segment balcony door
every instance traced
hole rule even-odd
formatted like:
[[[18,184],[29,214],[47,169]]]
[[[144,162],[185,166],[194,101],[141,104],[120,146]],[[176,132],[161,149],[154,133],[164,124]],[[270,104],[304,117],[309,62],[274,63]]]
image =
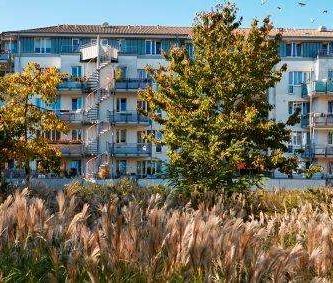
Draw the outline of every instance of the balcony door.
[[[118,177],[126,175],[127,171],[127,160],[117,160],[116,163],[116,176]]]
[[[127,110],[127,99],[125,98],[117,98],[116,103],[116,112],[126,112]]]
[[[127,130],[125,129],[120,129],[116,131],[116,142],[117,144],[126,143],[127,141]]]
[[[82,98],[80,97],[76,98],[72,98],[72,111],[76,111],[82,108]]]

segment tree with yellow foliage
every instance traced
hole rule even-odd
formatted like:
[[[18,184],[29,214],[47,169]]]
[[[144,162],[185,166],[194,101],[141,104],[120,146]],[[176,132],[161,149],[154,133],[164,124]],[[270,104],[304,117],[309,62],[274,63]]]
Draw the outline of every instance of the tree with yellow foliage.
[[[43,69],[37,64],[33,63],[29,63],[21,73],[8,74],[0,79],[0,98],[2,106],[0,108],[0,161],[3,169],[4,164],[10,160],[14,160],[23,166],[25,170],[27,184],[29,184],[31,174],[30,161],[39,161],[46,166],[54,167],[55,165],[59,164],[61,155],[59,151],[52,147],[49,142],[41,133],[48,131],[52,131],[67,132],[67,126],[64,122],[60,121],[54,112],[38,107],[33,103],[36,96],[47,104],[51,104],[57,100],[57,86],[63,80],[63,75],[55,68],[49,68]]]

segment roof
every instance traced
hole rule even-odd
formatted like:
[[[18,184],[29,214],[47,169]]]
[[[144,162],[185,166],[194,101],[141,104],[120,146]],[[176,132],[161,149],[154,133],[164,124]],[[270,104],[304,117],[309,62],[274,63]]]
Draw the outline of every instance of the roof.
[[[154,35],[177,36],[189,36],[191,33],[191,27],[165,26],[155,25],[157,26],[135,25],[117,26],[109,25],[71,25],[63,24],[61,25],[51,26],[38,28],[21,30],[4,32],[3,34],[18,34],[16,33],[25,34],[89,34],[112,35]]]
[[[153,26],[143,25],[111,25],[107,24],[99,25],[72,25],[64,24],[38,28],[3,32],[2,35],[6,36],[18,34],[37,35],[69,35],[73,34],[80,35],[99,35],[97,34],[108,36],[146,36],[187,37],[192,35],[191,27],[171,26],[163,26],[157,25]],[[333,30],[327,29],[323,26],[318,29],[304,29],[282,28],[277,28],[272,31],[272,35],[273,35],[280,31],[285,38],[299,38],[311,40],[312,39],[318,39],[333,38]],[[243,31],[248,31],[248,28],[244,28]]]

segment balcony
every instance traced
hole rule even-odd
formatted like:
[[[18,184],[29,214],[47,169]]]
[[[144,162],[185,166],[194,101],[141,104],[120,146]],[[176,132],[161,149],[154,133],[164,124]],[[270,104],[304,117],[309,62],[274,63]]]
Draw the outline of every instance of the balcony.
[[[133,90],[144,89],[147,87],[152,85],[152,80],[148,79],[130,78],[126,79],[123,79],[116,81],[115,86],[117,91],[118,90]]]
[[[314,151],[314,155],[318,157],[333,157],[333,146],[325,146],[315,145],[313,151]]]
[[[80,48],[81,56],[81,60],[84,61],[89,61],[93,59],[97,58],[98,54],[103,62],[109,61],[110,62],[114,62],[118,60],[118,50],[108,45],[100,44],[100,46],[99,44],[100,50],[98,50],[98,46],[95,42],[94,44],[88,44],[84,45]]]
[[[55,144],[54,147],[58,148],[61,152],[63,156],[78,156],[82,155],[82,145],[79,141],[78,143],[72,144],[66,143],[68,144]]]
[[[311,119],[311,123],[313,127],[322,128],[329,128],[333,127],[333,114],[329,113],[313,113]]]
[[[333,57],[333,51],[331,50],[326,49],[322,49],[318,51],[317,56],[318,58],[329,57]]]
[[[306,84],[306,90],[304,90],[303,95],[316,96],[325,96],[329,95],[330,96],[332,95],[333,97],[333,82],[329,81],[330,82],[320,81],[316,81]]]
[[[64,81],[58,85],[58,90],[63,91],[83,91],[87,89],[88,87],[86,82],[84,82],[73,80],[67,80],[65,81]]]
[[[150,119],[147,117],[141,114],[136,111],[122,112],[109,111],[109,119],[110,123],[117,124],[135,124],[150,125]]]
[[[304,98],[308,96],[308,89],[306,84],[302,84],[298,85],[289,85],[289,94],[291,94],[300,97],[304,97]]]
[[[151,156],[152,152],[152,145],[147,143],[128,143],[120,144],[112,143],[108,143],[108,151],[112,156],[119,157],[147,157]]]
[[[78,123],[82,122],[83,116],[81,112],[72,111],[64,110],[60,110],[55,112],[58,118],[63,121],[70,123]]]

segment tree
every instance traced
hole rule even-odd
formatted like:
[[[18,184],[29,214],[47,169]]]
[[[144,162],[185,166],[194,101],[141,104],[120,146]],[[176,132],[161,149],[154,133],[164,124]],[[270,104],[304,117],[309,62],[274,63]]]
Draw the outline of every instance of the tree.
[[[194,51],[192,58],[183,47],[173,47],[168,54],[163,54],[168,62],[167,68],[162,66],[155,70],[151,67],[146,68],[158,86],[157,91],[150,87],[141,92],[140,96],[148,102],[150,110],[145,114],[162,125],[163,141],[169,147],[169,176],[179,187],[191,190],[218,190],[222,189],[231,191],[258,184],[263,173],[277,168],[283,172],[290,174],[297,166],[297,157],[285,157],[286,145],[290,139],[290,132],[285,125],[295,123],[295,117],[286,123],[277,122],[267,118],[272,107],[268,100],[268,89],[274,86],[281,78],[287,66],[276,67],[280,61],[278,50],[281,34],[273,34],[273,26],[267,17],[261,26],[255,19],[249,29],[240,29],[241,19],[237,20],[237,8],[232,4],[228,3],[224,5],[219,5],[211,11],[201,13],[196,17],[192,32]],[[157,114],[161,109],[166,115],[162,118]]]
[[[54,112],[38,107],[33,104],[33,98],[37,96],[47,104],[51,104],[57,100],[57,86],[62,81],[63,75],[55,68],[42,69],[38,64],[33,63],[29,63],[22,73],[17,73],[9,74],[0,79],[0,99],[2,103],[0,110],[0,154],[2,157],[2,164],[10,160],[14,160],[21,164],[25,170],[27,183],[29,183],[31,173],[30,162],[35,160],[40,162],[42,167],[44,168],[59,164],[60,152],[51,146],[48,139],[44,137],[43,132],[52,131],[67,132],[67,125],[63,122],[59,120]]]

